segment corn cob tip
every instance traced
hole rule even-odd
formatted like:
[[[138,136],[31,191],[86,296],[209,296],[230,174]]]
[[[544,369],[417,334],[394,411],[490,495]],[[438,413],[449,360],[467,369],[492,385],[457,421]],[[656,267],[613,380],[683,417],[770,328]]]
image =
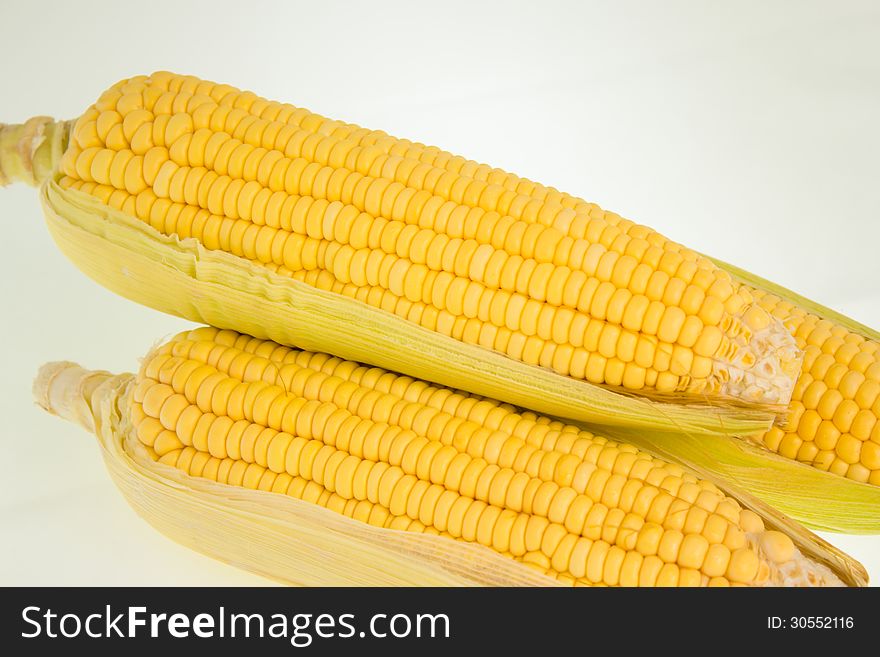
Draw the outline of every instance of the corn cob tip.
[[[765,586],[804,587],[841,587],[846,585],[828,567],[804,555],[795,545],[790,537],[779,531],[762,528],[759,532],[745,534],[748,542],[762,559],[758,574],[758,580],[763,581]],[[763,572],[765,568],[769,572]]]
[[[114,377],[109,372],[88,370],[75,363],[67,361],[59,361],[45,364],[40,368],[33,384],[33,396],[36,403],[47,412],[73,422],[90,431],[95,431],[95,417],[93,412],[92,397],[95,391],[101,384]]]
[[[51,176],[67,147],[72,121],[58,121],[46,116],[33,117],[22,124],[10,124],[0,123],[0,187],[20,181],[32,186],[37,186]]]
[[[748,402],[781,405],[788,405],[801,364],[803,355],[783,323],[756,305],[752,305],[737,319],[742,325],[740,332],[730,344],[726,358],[716,361],[716,375],[722,382],[720,389],[723,395]]]

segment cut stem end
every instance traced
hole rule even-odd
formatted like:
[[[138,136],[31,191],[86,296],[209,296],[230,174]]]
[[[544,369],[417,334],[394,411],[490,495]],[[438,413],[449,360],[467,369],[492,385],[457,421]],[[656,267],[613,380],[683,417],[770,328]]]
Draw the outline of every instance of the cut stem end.
[[[50,362],[41,367],[33,383],[33,394],[35,402],[45,410],[77,424],[91,432],[95,431],[95,419],[92,402],[93,394],[99,386],[113,377],[109,372],[88,370],[71,361]]]
[[[8,124],[0,123],[0,187],[19,181],[32,186],[38,186],[53,174],[67,147],[73,121],[56,121],[50,117],[38,116],[30,119],[22,124]]]

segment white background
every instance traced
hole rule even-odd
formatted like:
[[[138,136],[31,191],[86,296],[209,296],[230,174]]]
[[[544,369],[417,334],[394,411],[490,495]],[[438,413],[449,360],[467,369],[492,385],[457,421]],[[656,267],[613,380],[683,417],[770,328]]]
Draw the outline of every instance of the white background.
[[[75,118],[107,87],[122,78],[163,68],[236,85],[328,115],[440,146],[586,197],[697,249],[738,264],[874,326],[880,325],[880,215],[880,4],[873,2],[503,2],[182,2],[4,2],[0,7],[0,78],[3,90],[0,120],[19,123],[35,113]],[[0,342],[4,345],[0,386],[0,451],[4,465],[0,479],[0,584],[231,585],[266,582],[173,544],[133,514],[107,476],[93,440],[80,429],[43,413],[31,403],[30,380],[42,361],[67,359],[114,371],[132,370],[151,344],[189,324],[116,297],[85,278],[57,251],[46,232],[34,189],[15,187],[0,191],[0,218],[4,234],[0,267]],[[880,537],[827,537],[865,564],[875,579],[880,579]]]

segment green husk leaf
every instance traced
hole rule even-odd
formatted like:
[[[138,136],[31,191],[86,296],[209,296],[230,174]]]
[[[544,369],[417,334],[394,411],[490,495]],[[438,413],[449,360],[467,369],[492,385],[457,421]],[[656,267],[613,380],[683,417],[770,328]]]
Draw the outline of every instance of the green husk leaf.
[[[742,491],[757,498],[781,512],[816,530],[856,534],[880,534],[880,487],[839,476],[778,455],[746,439],[637,429],[603,427],[591,430],[634,444],[660,456],[686,465],[723,488]]]
[[[704,434],[749,435],[765,431],[774,417],[766,407],[752,409],[724,403],[665,403],[624,394],[523,363],[487,349],[440,335],[379,308],[278,275],[235,255],[206,249],[195,240],[163,235],[145,223],[109,207],[93,197],[49,181],[42,187],[41,198],[50,232],[63,252],[87,275],[121,295],[148,306],[198,322],[231,329],[309,350],[330,352],[343,358],[364,362],[545,413],[592,423]]]

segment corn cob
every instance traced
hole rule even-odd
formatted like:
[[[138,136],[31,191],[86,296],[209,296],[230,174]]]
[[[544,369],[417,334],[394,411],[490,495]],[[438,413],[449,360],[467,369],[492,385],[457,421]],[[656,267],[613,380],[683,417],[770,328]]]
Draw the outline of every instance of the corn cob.
[[[709,482],[635,448],[512,406],[325,354],[298,350],[223,329],[204,328],[184,332],[147,355],[137,377],[125,376],[111,404],[121,415],[125,448],[182,474],[184,482],[195,478],[302,500],[380,529],[434,535],[440,547],[462,542],[479,544],[563,584],[628,586],[839,585],[842,578],[856,584],[861,576],[858,566],[825,548],[793,525],[782,525],[791,535],[766,527],[763,519]],[[42,405],[59,412],[57,399],[87,398],[96,417],[95,389],[108,380],[66,364],[50,366],[38,380],[35,394]]]
[[[130,79],[112,87],[77,122],[60,166],[62,188],[82,191],[151,225],[163,234],[196,239],[208,249],[226,251],[283,275],[395,314],[432,331],[578,380],[649,394],[681,393],[772,404],[788,402],[798,357],[789,335],[720,269],[696,253],[591,204],[568,202],[561,194],[486,166],[478,167],[436,149],[334,121],[222,85],[167,73]]]
[[[184,317],[378,365],[556,415],[603,425],[640,428],[627,438],[715,470],[813,526],[847,531],[880,530],[875,492],[771,460],[741,444],[709,443],[708,434],[746,436],[790,455],[798,398],[786,422],[769,431],[766,413],[724,405],[700,409],[691,395],[731,394],[731,381],[750,381],[745,397],[759,397],[749,370],[766,368],[771,379],[796,374],[799,362],[791,348],[807,346],[800,338],[775,333],[785,318],[764,302],[768,283],[742,285],[744,272],[709,260],[581,199],[430,147],[372,132],[194,78],[161,73],[116,84],[80,118],[68,145],[68,125],[39,120],[16,126],[0,130],[0,176],[37,183],[51,175],[63,153],[62,171],[43,185],[43,201],[49,226],[60,247],[89,275],[125,296]],[[779,363],[749,361],[705,379],[681,364],[706,372],[705,335],[716,335],[705,312],[723,287],[725,333],[718,349],[732,356],[738,330],[777,355]],[[832,472],[871,482],[874,445],[866,438],[853,464],[853,435],[843,436]],[[659,339],[662,322],[684,310],[683,330],[702,321],[704,330],[672,345]],[[658,403],[612,393],[613,387],[679,403]],[[797,498],[791,480],[801,481],[803,495],[824,499],[823,506]],[[771,463],[779,478],[753,476]],[[863,437],[869,414],[861,413],[855,430]],[[785,402],[789,393],[764,389],[765,394]],[[876,378],[875,368],[864,368],[865,379]],[[811,424],[797,428],[802,442]],[[411,291],[421,280],[422,300]],[[648,298],[646,315],[634,312]],[[551,258],[544,242],[557,244]],[[707,282],[703,297],[693,286]],[[704,446],[700,454],[683,440]]]
[[[880,424],[877,420],[880,415],[880,343],[866,339],[854,332],[798,308],[772,294],[755,292],[759,303],[774,315],[783,319],[805,353],[802,373],[797,383],[786,421],[763,435],[761,443],[769,449],[782,455],[855,480],[880,486]]]

